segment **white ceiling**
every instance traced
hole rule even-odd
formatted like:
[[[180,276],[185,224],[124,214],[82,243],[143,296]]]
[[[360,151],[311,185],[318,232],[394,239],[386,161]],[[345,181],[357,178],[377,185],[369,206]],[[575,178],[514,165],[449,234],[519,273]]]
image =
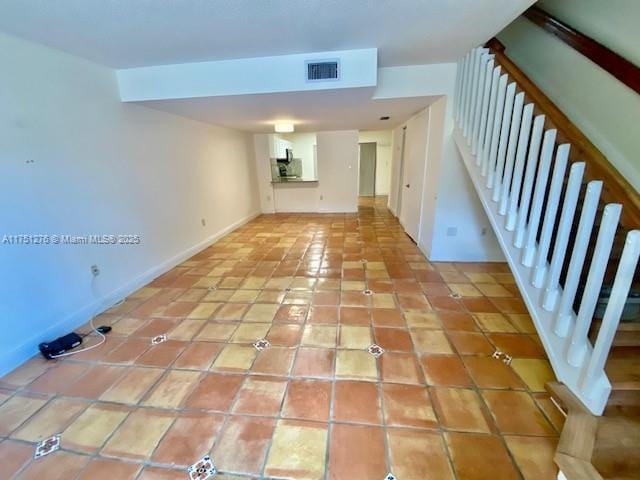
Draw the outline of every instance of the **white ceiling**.
[[[372,89],[366,88],[340,90],[215,97],[139,102],[143,105],[201,121],[245,131],[257,133],[273,133],[274,121],[292,121],[296,126],[296,132],[311,132],[327,130],[376,130],[392,128],[402,123],[419,111],[434,102],[438,97],[413,97],[386,99],[372,99]],[[380,121],[380,117],[386,115],[392,117],[387,121]]]
[[[378,47],[380,66],[438,63],[457,60],[463,53],[494,35],[531,4],[534,0],[0,0],[0,30],[39,43],[115,68],[311,52]]]

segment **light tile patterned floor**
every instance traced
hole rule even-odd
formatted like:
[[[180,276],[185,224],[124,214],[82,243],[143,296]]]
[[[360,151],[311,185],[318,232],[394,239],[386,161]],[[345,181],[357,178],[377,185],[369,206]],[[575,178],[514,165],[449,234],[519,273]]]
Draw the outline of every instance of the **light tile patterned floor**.
[[[544,383],[554,377],[506,264],[428,263],[385,208],[383,199],[362,201],[358,215],[320,215],[284,214],[261,216],[151,283],[95,321],[114,326],[103,347],[54,363],[35,357],[0,381],[0,479],[187,479],[187,468],[209,453],[220,473],[215,478],[264,478],[354,480],[383,480],[390,471],[400,480],[555,479],[552,457],[563,420],[544,392]],[[61,449],[33,461],[37,442],[61,433]],[[491,356],[496,349],[513,358],[510,366]],[[367,351],[371,344],[378,344],[386,351],[377,359]],[[252,344],[266,338],[271,345],[260,352]],[[168,340],[152,346],[152,337],[165,334]]]

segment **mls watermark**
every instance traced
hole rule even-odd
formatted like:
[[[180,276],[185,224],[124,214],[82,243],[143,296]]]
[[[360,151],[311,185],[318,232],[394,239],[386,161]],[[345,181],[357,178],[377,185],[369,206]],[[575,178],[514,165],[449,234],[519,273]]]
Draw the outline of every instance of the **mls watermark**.
[[[133,234],[95,234],[79,235],[57,234],[4,234],[2,237],[2,245],[140,245],[142,236]]]

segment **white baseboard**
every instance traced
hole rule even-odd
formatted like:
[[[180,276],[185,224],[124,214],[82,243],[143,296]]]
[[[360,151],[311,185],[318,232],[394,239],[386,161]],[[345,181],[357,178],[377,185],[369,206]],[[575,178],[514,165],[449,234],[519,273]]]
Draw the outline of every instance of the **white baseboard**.
[[[316,212],[318,213],[337,214],[352,213],[357,213],[357,207],[354,209],[320,209]]]
[[[49,328],[34,333],[34,335],[26,339],[10,351],[0,353],[0,377],[16,368],[38,352],[38,344],[46,340],[51,340],[70,332],[88,322],[92,316],[102,313],[113,305],[137,290],[141,288],[179,264],[203,250],[227,234],[259,216],[261,212],[255,212],[235,222],[212,235],[201,242],[167,259],[160,264],[142,273],[127,283],[96,300],[82,307],[62,320],[53,323]]]
[[[317,212],[319,211],[314,208],[298,208],[294,207],[292,208],[280,209],[276,209],[273,213],[319,213]]]

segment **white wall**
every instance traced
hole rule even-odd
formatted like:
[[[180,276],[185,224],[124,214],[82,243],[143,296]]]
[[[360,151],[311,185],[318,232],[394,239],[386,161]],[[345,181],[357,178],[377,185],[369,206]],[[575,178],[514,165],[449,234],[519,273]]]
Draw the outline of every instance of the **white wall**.
[[[273,189],[274,203],[276,212],[288,212],[315,213],[319,211],[319,182],[311,183],[290,183],[274,184]]]
[[[375,184],[376,195],[388,195],[390,190],[392,154],[392,130],[383,130],[379,131],[359,131],[359,143],[376,142],[376,186]]]
[[[0,177],[0,234],[139,234],[143,242],[138,246],[58,245],[23,246],[0,244],[0,376],[36,352],[38,342],[53,339],[76,328],[88,318],[202,248],[223,233],[257,214],[259,207],[251,135],[200,123],[136,105],[121,104],[114,71],[53,50],[0,34],[0,142],[2,154]],[[93,283],[90,268],[95,263],[102,271]]]
[[[438,64],[413,66],[379,68],[379,81],[375,96],[381,98],[425,95],[434,97],[434,102],[446,97],[444,108],[438,107],[440,115],[444,114],[444,120],[429,122],[429,142],[435,142],[441,137],[442,147],[428,146],[426,156],[430,154],[433,158],[425,158],[426,163],[424,184],[427,188],[423,191],[422,200],[420,234],[418,243],[429,258],[434,261],[498,261],[504,258],[472,184],[453,141],[452,98],[455,86],[456,64]],[[396,213],[402,131],[404,125],[394,129],[389,207]],[[449,233],[451,228],[457,229],[454,237]],[[441,129],[443,134],[434,131],[430,129]],[[438,150],[443,153],[438,157]]]
[[[122,101],[137,101],[266,93],[320,90],[361,87],[375,87],[377,78],[377,48],[309,53],[263,57],[142,67],[118,70],[117,73]],[[326,82],[310,82],[306,80],[306,60],[336,60],[340,61],[339,72],[339,79]],[[276,25],[275,28],[286,28],[286,25]]]
[[[426,159],[423,183],[423,192],[421,216],[420,222],[421,228],[419,239],[419,247],[430,257],[434,256],[432,249],[436,227],[435,220],[438,192],[440,189],[442,160],[444,138],[444,126],[447,102],[446,97],[441,97],[428,108],[428,128],[426,142]]]
[[[431,248],[427,254],[433,261],[504,261],[504,256],[500,248],[492,228],[480,203],[477,194],[455,144],[452,135],[454,123],[452,116],[452,104],[451,97],[442,100],[446,103],[431,107],[432,118],[440,116],[440,126],[437,122],[430,124],[434,128],[444,130],[443,145],[433,145],[434,149],[442,151],[443,162],[439,165],[435,162],[428,160],[425,175],[428,180],[430,176],[437,178],[437,191],[431,196],[426,193],[423,200],[427,206],[427,212],[432,207],[433,216],[427,215],[422,226],[424,233],[428,232],[428,221],[432,222]],[[430,131],[430,141],[438,142],[438,134],[433,135]],[[435,200],[435,207],[428,205]],[[424,246],[429,245],[423,240]]]
[[[253,136],[254,144],[254,152],[255,166],[257,177],[258,194],[260,203],[260,208],[261,212],[266,214],[275,212],[274,190],[271,183],[272,179],[270,163],[271,153],[271,144],[272,134],[257,134]]]
[[[348,130],[346,131],[318,132],[317,137],[317,146],[319,189],[319,211],[324,212],[357,212],[358,194],[357,186],[358,180],[358,130]]]

